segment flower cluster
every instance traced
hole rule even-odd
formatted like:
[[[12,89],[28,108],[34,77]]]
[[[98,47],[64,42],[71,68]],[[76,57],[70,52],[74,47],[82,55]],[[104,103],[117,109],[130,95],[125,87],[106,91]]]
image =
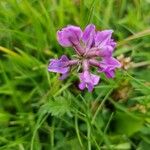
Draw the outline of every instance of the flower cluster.
[[[48,67],[48,71],[60,73],[61,75],[60,79],[62,80],[66,78],[71,70],[72,66],[78,66],[78,65],[82,66],[82,72],[79,73],[80,82],[78,87],[82,90],[86,88],[87,88],[90,93],[94,88],[94,86],[98,84],[100,80],[100,76],[94,74],[90,72],[90,67],[94,67],[98,68],[98,72],[104,72],[107,78],[112,78],[114,77],[115,69],[121,67],[121,64],[114,58],[113,58],[112,54],[116,45],[115,41],[111,38],[112,36],[113,31],[111,30],[96,31],[95,27],[93,24],[89,24],[85,29],[83,32],[79,27],[71,25],[70,25],[57,32],[57,39],[60,45],[64,47],[72,47],[75,51],[77,55],[76,59],[74,59],[70,60],[66,55],[61,56],[60,59],[51,59]]]

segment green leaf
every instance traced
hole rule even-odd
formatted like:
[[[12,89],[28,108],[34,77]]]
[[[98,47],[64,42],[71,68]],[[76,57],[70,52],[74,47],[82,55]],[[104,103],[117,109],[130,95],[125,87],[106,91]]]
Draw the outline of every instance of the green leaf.
[[[137,149],[138,150],[149,150],[150,146],[150,144],[146,143],[147,142],[142,141]]]
[[[42,106],[41,110],[39,111],[42,112],[47,113],[51,113],[53,117],[54,116],[61,116],[65,114],[65,113],[69,113],[70,111],[70,104],[68,100],[62,97],[58,97],[56,98],[54,99],[56,100],[50,100],[49,102]]]
[[[116,113],[115,120],[115,124],[116,132],[130,136],[139,131],[143,126],[144,118],[143,120],[141,116],[141,118],[139,117],[134,116],[136,117],[134,117],[125,113],[119,111]]]

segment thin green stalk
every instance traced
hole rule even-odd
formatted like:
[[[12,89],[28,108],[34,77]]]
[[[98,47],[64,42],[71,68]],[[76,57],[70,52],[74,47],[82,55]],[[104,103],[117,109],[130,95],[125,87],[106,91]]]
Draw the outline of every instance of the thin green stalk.
[[[87,134],[88,146],[88,150],[91,150],[91,144],[92,146],[91,141],[91,120],[90,122],[91,118],[91,110],[90,105],[91,107],[91,103],[90,99],[88,99],[87,106],[87,117],[86,121],[87,129]]]
[[[107,130],[112,119],[114,114],[114,112],[112,112],[110,117],[108,121],[104,130],[104,134],[106,134]]]
[[[121,46],[127,43],[132,40],[144,37],[145,36],[146,36],[150,35],[150,29],[146,29],[146,30],[136,33],[133,35],[132,35],[125,39],[117,43],[117,47]]]
[[[91,150],[91,128],[89,120],[87,120],[87,131],[88,145],[88,150]]]
[[[40,127],[48,116],[50,114],[47,114],[47,116],[46,114],[44,118],[43,116],[39,124],[37,124],[33,133],[32,140],[31,138],[31,143],[30,150],[34,150],[34,140],[37,132]]]
[[[51,128],[50,137],[51,149],[55,148],[54,147],[54,127],[52,126]]]
[[[98,107],[92,119],[91,123],[94,124],[96,117],[98,114],[103,105],[104,105],[105,101],[106,101],[113,90],[113,87],[107,94],[102,101]]]
[[[92,18],[93,13],[94,9],[94,5],[96,0],[94,0],[91,2],[91,6],[88,19],[87,22],[87,24],[89,24]]]
[[[137,79],[132,76],[126,71],[127,72],[125,72],[127,76],[134,80],[134,81],[138,83],[144,87],[148,89],[150,89],[150,87],[145,84],[141,82],[139,82],[141,81]]]
[[[75,115],[75,128],[78,139],[81,147],[83,148],[83,145],[79,131],[78,124],[77,112]]]

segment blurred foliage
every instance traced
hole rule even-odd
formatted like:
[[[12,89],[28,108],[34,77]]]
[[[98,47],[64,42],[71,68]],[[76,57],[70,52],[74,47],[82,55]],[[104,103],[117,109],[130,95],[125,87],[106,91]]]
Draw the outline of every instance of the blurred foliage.
[[[149,150],[150,146],[150,62],[150,0],[0,0],[0,150],[61,150],[87,150],[116,149],[120,150],[124,149]],[[118,43],[117,48],[114,54],[116,56],[123,54],[131,59],[135,63],[137,67],[126,70],[118,70],[116,73],[116,78],[108,80],[101,74],[101,82],[96,88],[93,93],[83,92],[79,91],[77,87],[78,81],[75,71],[66,81],[58,81],[58,75],[52,73],[48,73],[47,66],[50,58],[60,56],[64,53],[70,56],[74,54],[72,49],[59,46],[56,39],[56,31],[69,24],[79,25],[83,28],[89,23],[94,23],[99,30],[110,28],[114,30],[114,37]]]

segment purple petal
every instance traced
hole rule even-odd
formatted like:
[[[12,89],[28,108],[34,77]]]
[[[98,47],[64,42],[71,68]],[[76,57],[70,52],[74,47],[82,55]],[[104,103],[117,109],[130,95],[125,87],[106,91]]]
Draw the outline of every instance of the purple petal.
[[[106,67],[116,68],[120,68],[121,67],[121,63],[116,59],[112,57],[108,58],[107,57],[105,58],[101,61],[101,66]]]
[[[102,72],[104,72],[108,78],[112,78],[116,75],[114,73],[116,68],[120,68],[121,67],[121,63],[116,59],[112,57],[108,58],[106,58],[101,61],[100,63],[100,67],[99,71]]]
[[[82,36],[82,31],[79,27],[70,25],[64,28],[60,31],[57,32],[57,39],[60,45],[64,46],[65,47],[69,47],[73,45],[78,45],[80,42],[80,40]]]
[[[108,46],[104,46],[101,50],[100,48],[99,55],[102,57],[111,57],[112,55],[112,53],[114,49],[112,46],[106,45]]]
[[[79,77],[81,82],[83,82],[85,80],[84,73],[79,73]]]
[[[59,80],[63,80],[67,78],[69,74],[68,72],[66,73],[65,73],[60,76]]]
[[[103,57],[109,57],[111,56],[114,49],[116,45],[116,44],[112,38],[111,40],[112,32],[114,31],[110,30],[103,30],[105,31],[97,32],[97,33],[95,37],[95,46],[99,48],[100,50],[100,56]]]
[[[86,86],[86,84],[82,82],[79,84],[79,89],[84,90]]]
[[[115,74],[114,70],[110,70],[110,71],[105,72],[107,78],[114,78]]]
[[[60,68],[56,67],[58,68],[55,67],[55,69],[52,65],[51,67],[51,63],[48,68],[48,71],[51,72],[62,73],[63,74],[67,72],[68,72],[69,68],[69,67],[64,68]]]
[[[85,71],[84,72],[79,74],[80,80],[81,81],[79,85],[79,87],[82,91],[85,87],[87,87],[89,92],[91,92],[93,89],[95,84],[96,85],[97,85],[100,79],[100,77],[96,75],[89,73],[91,72]]]
[[[65,62],[69,61],[68,57],[66,55],[62,55],[60,59],[60,60]]]
[[[83,33],[82,40],[89,49],[92,45],[94,41],[95,33],[95,26],[93,24],[89,24],[85,29]]]
[[[109,43],[113,32],[112,30],[105,30],[103,31],[98,31],[95,37],[95,46],[103,47],[103,46],[107,45],[108,41]]]
[[[92,74],[91,73],[91,77],[94,85],[97,85],[99,83],[100,77],[96,75]]]
[[[111,45],[114,49],[116,46],[116,41],[115,43],[114,39],[112,39],[109,41],[109,45]]]
[[[91,77],[89,72],[87,71],[83,71],[85,72],[81,73],[81,77],[82,81],[86,82],[87,83],[91,82]]]
[[[88,83],[87,86],[88,91],[91,92],[93,91],[94,87],[94,85],[90,83]]]
[[[68,60],[67,56],[63,55],[63,57],[62,55],[60,59],[52,59],[51,58],[50,63],[48,67],[48,71],[53,72],[55,72],[63,74],[67,73],[69,70],[71,68],[67,66],[68,61],[69,63],[69,58]]]

